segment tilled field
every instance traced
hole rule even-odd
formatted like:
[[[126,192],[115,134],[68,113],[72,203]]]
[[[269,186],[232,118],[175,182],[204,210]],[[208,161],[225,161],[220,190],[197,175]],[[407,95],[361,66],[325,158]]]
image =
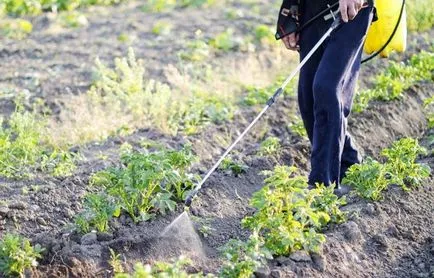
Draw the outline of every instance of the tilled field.
[[[217,273],[222,259],[217,249],[233,238],[247,239],[249,232],[241,227],[240,220],[254,212],[248,203],[251,196],[263,186],[264,177],[260,173],[281,164],[297,166],[305,175],[309,169],[309,142],[288,129],[287,116],[297,112],[295,97],[287,96],[279,100],[246,139],[237,148],[236,158],[248,165],[248,171],[237,176],[220,169],[211,177],[194,201],[190,213],[190,220],[183,217],[167,235],[161,237],[162,231],[184,211],[180,203],[176,211],[136,225],[125,213],[110,222],[111,232],[80,234],[74,229],[73,220],[82,207],[82,196],[95,189],[88,185],[91,173],[119,163],[118,149],[125,141],[138,149],[143,138],[160,142],[164,146],[179,148],[186,143],[191,143],[200,160],[194,167],[193,171],[202,175],[223,150],[222,137],[227,141],[234,139],[256,114],[256,107],[242,107],[236,113],[232,121],[207,126],[197,134],[171,136],[147,127],[125,136],[113,136],[103,142],[94,142],[78,148],[85,159],[79,162],[78,168],[71,177],[56,178],[40,173],[31,179],[10,179],[0,177],[0,200],[8,205],[0,207],[0,234],[15,231],[42,245],[45,249],[43,259],[38,267],[26,273],[30,277],[113,277],[109,262],[111,249],[120,255],[130,271],[136,261],[151,263],[156,260],[168,260],[183,255],[194,259],[191,272]],[[215,34],[231,26],[240,32],[248,32],[250,22],[257,20],[266,24],[272,24],[274,10],[263,1],[260,15],[246,16],[236,21],[224,20],[225,9],[190,9],[179,12],[173,11],[161,14],[144,14],[137,3],[116,7],[92,8],[87,14],[90,26],[75,30],[58,30],[51,28],[49,15],[35,18],[35,31],[24,41],[0,40],[0,89],[29,90],[31,99],[37,97],[45,99],[55,114],[62,109],[64,95],[84,93],[92,82],[92,61],[97,56],[107,62],[125,53],[127,46],[117,39],[122,32],[135,38],[131,44],[136,51],[136,56],[146,60],[145,67],[151,77],[166,82],[163,72],[167,66],[178,62],[177,52],[181,51],[197,29],[208,30],[205,35]],[[330,225],[325,232],[327,239],[320,254],[311,255],[300,250],[287,257],[279,256],[269,261],[268,266],[257,271],[255,275],[261,277],[434,277],[434,185],[432,176],[421,186],[408,192],[393,186],[388,189],[383,200],[374,203],[352,195],[342,209],[349,213],[348,222],[338,225]],[[365,156],[378,157],[381,150],[402,137],[419,138],[430,153],[420,160],[434,168],[432,132],[427,126],[423,100],[433,95],[434,86],[432,80],[418,83],[406,91],[402,99],[389,102],[373,102],[366,111],[351,117],[350,130]],[[277,136],[282,143],[283,149],[279,156],[257,156],[259,142],[266,136]],[[170,37],[156,37],[151,31],[151,23],[162,18],[174,23],[174,31]],[[380,71],[385,62],[377,61],[362,70],[362,83],[369,87],[371,77]],[[412,35],[414,42],[406,56],[431,47],[424,36]],[[1,113],[6,116],[14,110],[13,99],[7,96],[0,100]],[[211,66],[233,58],[242,60],[245,54],[227,53],[212,59]],[[198,232],[203,226],[205,220],[209,231],[205,236]],[[248,6],[235,5],[248,15]],[[100,159],[101,152],[109,158]],[[425,35],[432,35],[432,30]]]

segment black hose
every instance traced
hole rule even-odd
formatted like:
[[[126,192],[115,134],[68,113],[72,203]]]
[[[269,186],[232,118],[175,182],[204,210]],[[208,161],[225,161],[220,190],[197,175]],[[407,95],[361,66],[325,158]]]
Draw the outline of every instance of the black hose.
[[[383,46],[377,51],[361,61],[362,64],[371,60],[380,54],[390,43],[395,35],[397,30],[398,30],[404,12],[405,6],[405,0],[402,0],[402,5],[400,13],[398,19],[397,24],[396,24],[392,33],[389,38]]]

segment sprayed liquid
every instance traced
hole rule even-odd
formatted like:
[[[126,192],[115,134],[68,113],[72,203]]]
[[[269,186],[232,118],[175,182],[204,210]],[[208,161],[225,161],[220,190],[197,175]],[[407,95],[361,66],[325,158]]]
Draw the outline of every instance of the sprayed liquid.
[[[181,254],[188,255],[191,257],[204,257],[204,252],[201,240],[195,229],[191,220],[187,212],[183,212],[164,229],[160,236],[160,244],[162,244],[161,248],[172,250],[177,249]]]

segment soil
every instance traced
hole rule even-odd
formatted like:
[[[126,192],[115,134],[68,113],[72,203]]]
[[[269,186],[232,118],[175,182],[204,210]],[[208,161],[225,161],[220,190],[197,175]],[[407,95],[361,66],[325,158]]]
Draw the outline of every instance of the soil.
[[[15,230],[45,247],[44,258],[39,267],[26,274],[32,277],[111,277],[109,248],[121,254],[129,271],[136,261],[149,262],[174,258],[184,254],[193,259],[192,271],[216,272],[220,264],[218,248],[233,238],[247,238],[248,232],[240,227],[241,218],[253,212],[247,203],[253,193],[261,188],[264,178],[260,173],[279,164],[296,165],[304,175],[309,171],[309,142],[293,133],[287,126],[287,115],[296,113],[296,99],[288,96],[279,100],[239,146],[233,156],[248,165],[248,171],[238,176],[219,170],[211,176],[194,201],[189,214],[184,213],[181,205],[175,212],[152,221],[135,224],[124,215],[112,221],[110,233],[77,234],[72,225],[74,216],[80,211],[83,194],[94,189],[87,187],[89,177],[93,172],[118,163],[117,150],[124,141],[138,147],[141,138],[157,140],[167,146],[177,148],[188,142],[192,143],[200,161],[192,170],[203,175],[211,164],[222,153],[221,140],[234,140],[257,114],[254,108],[241,108],[232,122],[209,126],[200,133],[192,136],[168,136],[151,129],[142,129],[129,136],[112,138],[80,148],[86,160],[81,162],[73,177],[55,178],[42,175],[30,180],[15,180],[0,178],[0,200],[7,201],[8,207],[0,202],[0,234]],[[96,54],[109,64],[114,56],[122,56],[127,46],[116,39],[120,34],[127,33],[136,39],[131,42],[138,57],[144,57],[149,75],[164,82],[163,70],[167,64],[178,62],[176,53],[183,48],[186,41],[193,39],[195,29],[210,30],[206,37],[230,27],[242,32],[248,29],[252,20],[272,24],[270,6],[263,2],[260,7],[263,16],[249,15],[233,23],[225,19],[225,7],[211,10],[189,9],[180,13],[144,14],[136,3],[115,7],[93,8],[86,12],[90,23],[88,27],[74,30],[56,30],[49,15],[34,18],[35,30],[26,41],[2,40],[0,48],[0,86],[15,91],[26,89],[31,92],[30,98],[40,97],[49,101],[54,111],[62,109],[62,104],[56,101],[65,94],[86,92],[91,83],[91,65]],[[419,188],[406,193],[397,187],[390,187],[381,202],[368,202],[357,197],[351,197],[349,204],[342,208],[349,212],[350,218],[347,223],[330,226],[325,232],[327,239],[321,254],[313,255],[298,252],[288,257],[278,257],[269,262],[268,267],[259,271],[256,277],[434,277],[434,180],[432,176]],[[434,168],[433,144],[428,139],[434,131],[427,129],[422,99],[432,95],[434,85],[433,81],[419,83],[408,90],[400,101],[374,102],[364,113],[353,115],[350,121],[350,130],[364,155],[377,158],[380,150],[401,137],[425,138],[422,142],[431,152],[421,160]],[[279,137],[283,144],[283,150],[278,156],[261,157],[257,155],[259,143],[264,137],[272,135]],[[162,18],[175,24],[177,39],[155,38],[151,31],[152,23]],[[362,70],[362,82],[368,86],[370,76],[385,62],[378,60]],[[0,102],[1,114],[8,115],[14,108],[11,98],[2,98]],[[428,43],[415,34],[416,42],[409,53],[414,53]],[[206,237],[199,232],[204,224],[211,229]],[[108,155],[108,160],[97,159],[101,151]],[[247,14],[248,6],[236,5]]]

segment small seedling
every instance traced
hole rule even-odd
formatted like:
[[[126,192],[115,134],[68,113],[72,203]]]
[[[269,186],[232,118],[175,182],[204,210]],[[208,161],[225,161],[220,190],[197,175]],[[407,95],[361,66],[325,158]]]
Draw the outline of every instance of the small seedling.
[[[239,44],[237,42],[234,36],[234,30],[230,28],[227,29],[227,30],[217,35],[211,40],[209,44],[214,48],[221,51],[228,52],[235,49]]]
[[[120,254],[116,254],[116,252],[111,248],[109,248],[110,254],[110,259],[109,263],[112,268],[112,269],[115,274],[124,272],[124,268],[122,262],[120,258]]]
[[[280,139],[276,137],[269,137],[263,141],[260,145],[259,151],[259,155],[263,156],[272,155],[277,155],[281,152],[281,148]]]
[[[267,259],[271,259],[272,257],[271,253],[264,247],[264,240],[257,231],[254,231],[247,241],[232,239],[224,246],[219,250],[223,253],[224,261],[219,273],[221,277],[231,277],[250,278],[259,267],[266,265]]]
[[[220,167],[221,169],[226,171],[230,171],[237,176],[247,171],[248,167],[247,165],[240,163],[238,163],[234,161],[230,158],[225,158],[222,162]]]
[[[152,32],[153,34],[162,36],[163,35],[169,35],[173,27],[174,26],[170,23],[166,21],[158,21],[153,25],[152,30]]]
[[[306,130],[304,126],[303,119],[302,121],[301,117],[294,115],[292,118],[291,122],[289,123],[289,127],[291,131],[295,133],[296,135],[307,138],[307,134]]]

